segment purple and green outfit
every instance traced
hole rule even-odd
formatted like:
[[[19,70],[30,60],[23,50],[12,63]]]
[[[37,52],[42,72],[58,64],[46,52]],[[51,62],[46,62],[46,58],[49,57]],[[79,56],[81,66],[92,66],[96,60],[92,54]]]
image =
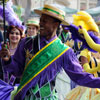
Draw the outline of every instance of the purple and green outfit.
[[[96,78],[91,74],[83,72],[81,65],[79,63],[77,58],[72,49],[62,43],[56,36],[51,39],[47,41],[44,37],[39,37],[41,38],[39,40],[37,36],[34,39],[30,38],[27,41],[27,38],[22,40],[19,45],[16,51],[14,56],[11,58],[9,62],[4,62],[5,68],[5,69],[11,73],[12,73],[17,77],[21,77],[21,81],[16,94],[14,100],[26,100],[24,99],[31,100],[29,99],[36,100],[58,100],[57,96],[56,95],[55,96],[56,92],[54,89],[56,76],[60,72],[63,68],[70,78],[78,84],[80,85],[89,87],[94,88],[100,88],[100,78]]]
[[[11,92],[14,90],[15,87],[17,87],[19,85],[20,79],[19,78],[17,78],[13,75],[7,71],[5,71],[5,69],[3,67],[1,71],[3,75],[2,75],[2,77],[0,77],[0,100],[11,100]],[[2,63],[2,62],[1,62]],[[2,64],[1,65],[2,65]],[[2,67],[2,66],[1,66]]]

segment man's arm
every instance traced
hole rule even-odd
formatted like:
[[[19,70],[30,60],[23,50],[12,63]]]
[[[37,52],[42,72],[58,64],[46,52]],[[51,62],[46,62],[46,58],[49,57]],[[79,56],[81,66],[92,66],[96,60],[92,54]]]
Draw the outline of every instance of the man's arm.
[[[64,69],[66,73],[67,73],[69,77],[79,85],[80,85],[93,88],[100,88],[100,78],[96,78],[91,74],[84,72],[83,71],[82,66],[80,65],[78,60],[75,54],[72,49],[70,49],[65,53],[64,58]]]

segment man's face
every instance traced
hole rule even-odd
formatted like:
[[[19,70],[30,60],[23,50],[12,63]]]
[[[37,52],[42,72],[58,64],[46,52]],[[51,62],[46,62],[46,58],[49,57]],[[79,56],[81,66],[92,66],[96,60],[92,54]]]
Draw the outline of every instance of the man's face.
[[[47,15],[43,14],[42,16],[41,14],[40,23],[40,35],[42,36],[46,36],[44,37],[49,36],[51,36],[53,33],[55,29],[55,27],[56,27],[58,26],[54,23],[56,23],[53,18]]]
[[[32,36],[36,36],[38,31],[37,27],[33,25],[28,25],[27,28],[27,35]]]

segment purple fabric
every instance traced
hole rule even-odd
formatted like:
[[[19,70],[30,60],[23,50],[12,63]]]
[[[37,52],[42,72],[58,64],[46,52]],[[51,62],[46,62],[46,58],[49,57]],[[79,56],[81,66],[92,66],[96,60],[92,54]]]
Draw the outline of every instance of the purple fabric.
[[[83,46],[83,49],[87,48],[89,51],[96,52],[96,51],[90,48],[84,38],[81,37],[78,31],[79,27],[76,26],[72,24],[68,25],[70,26],[63,25],[65,26],[69,29],[72,34],[72,39],[75,40],[82,41],[83,43],[82,48]],[[90,36],[94,41],[95,42],[98,44],[100,44],[100,38],[98,38],[98,37],[94,35],[93,31],[88,31],[88,33]]]
[[[52,80],[53,80],[57,77],[55,77],[57,73],[61,71],[63,67],[64,71],[65,69],[66,74],[68,74],[70,78],[78,84],[83,86],[87,86],[93,88],[100,88],[100,78],[96,78],[91,74],[84,72],[83,73],[82,67],[79,63],[79,62],[76,56],[71,48],[69,50],[65,52],[65,53],[49,66],[42,72],[36,77],[28,84],[23,88],[24,89],[20,91],[18,95],[16,95],[14,100],[23,100],[24,97],[29,88],[34,87],[38,81],[39,84],[40,82],[40,86],[45,82],[47,82],[47,79]],[[12,60],[10,64],[6,65],[5,66],[6,70],[8,70],[8,71],[13,73],[14,75],[18,77],[21,76],[24,70],[25,64],[25,53],[24,49],[25,45],[25,39],[23,39],[19,45],[17,49],[15,54],[11,60]],[[42,43],[40,44],[41,48],[43,47]],[[41,43],[43,40],[43,38],[41,38]],[[53,39],[56,38],[55,36]],[[47,41],[49,42],[52,40]]]
[[[2,48],[2,44],[0,42],[0,51]]]
[[[7,84],[9,80],[9,75],[8,71],[3,73],[4,79],[4,80]]]
[[[88,31],[89,36],[92,38],[95,43],[100,44],[100,38],[95,35],[94,35],[93,31]],[[84,45],[86,44],[86,49],[87,48],[89,48],[89,50],[93,52],[98,52],[92,49],[88,46],[87,42],[85,40],[86,43],[85,42]]]
[[[11,76],[9,82],[10,85],[14,85],[14,84],[16,77],[12,75]]]
[[[23,26],[21,21],[18,19],[16,15],[11,8],[12,7],[8,7],[8,8],[9,9],[5,8],[5,18],[8,23],[8,25],[12,25],[17,26],[20,28],[24,30],[25,28],[25,26]],[[0,5],[0,15],[3,19],[3,7],[4,6]],[[8,3],[7,7],[9,5],[10,6]]]
[[[11,100],[10,98],[11,94],[10,96],[11,93],[14,89],[14,87],[1,80],[0,81],[0,100]]]

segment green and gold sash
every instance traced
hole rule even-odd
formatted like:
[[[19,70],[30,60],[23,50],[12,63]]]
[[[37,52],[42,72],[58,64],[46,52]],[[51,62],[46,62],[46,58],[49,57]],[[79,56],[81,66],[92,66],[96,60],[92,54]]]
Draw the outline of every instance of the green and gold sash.
[[[18,89],[17,93],[19,92],[30,82],[45,69],[51,64],[58,58],[63,54],[70,48],[64,44],[59,40],[61,39],[56,38],[56,39],[52,41],[44,47],[34,55],[30,61],[26,64],[24,72],[19,86]]]

